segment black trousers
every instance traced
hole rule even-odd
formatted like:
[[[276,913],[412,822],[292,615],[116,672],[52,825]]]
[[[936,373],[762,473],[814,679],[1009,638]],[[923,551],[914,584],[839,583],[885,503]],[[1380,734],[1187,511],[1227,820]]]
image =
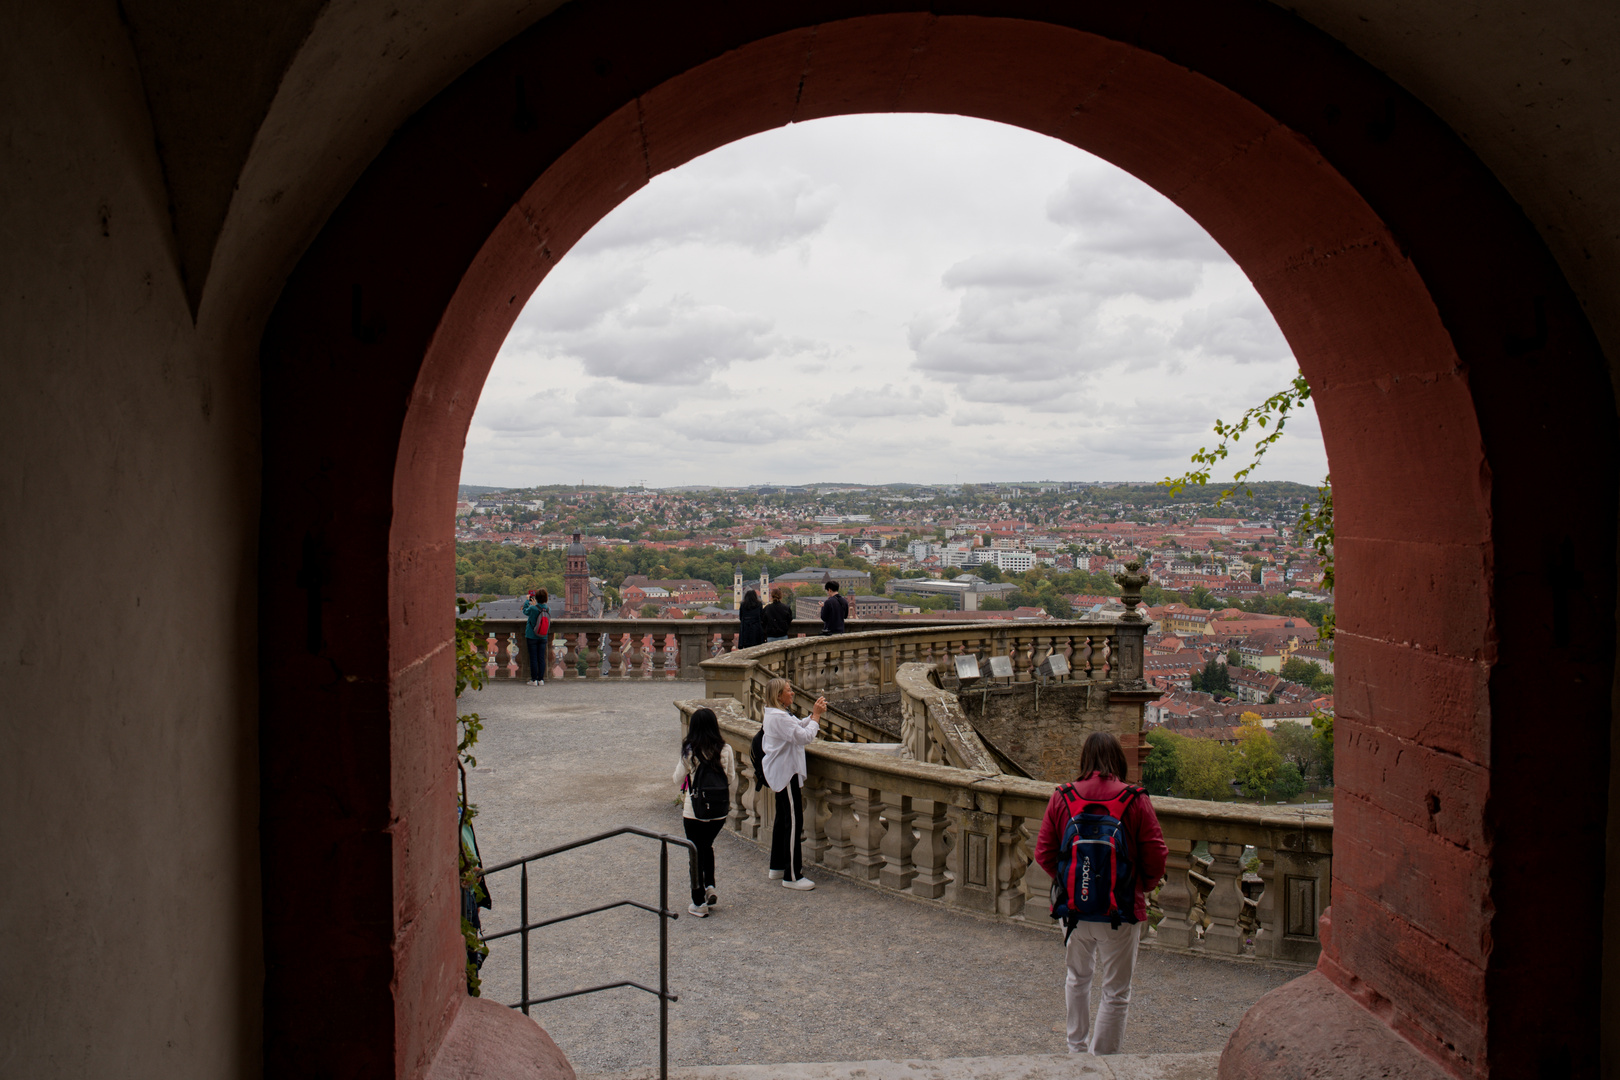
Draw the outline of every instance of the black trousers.
[[[784,879],[791,881],[803,877],[801,845],[803,816],[803,803],[799,780],[796,774],[791,777],[787,789],[775,792],[775,812],[773,826],[770,865],[770,869],[783,871]]]
[[[546,678],[547,656],[547,637],[525,638],[527,648],[531,681],[542,681]]]
[[[691,894],[693,904],[705,903],[706,889],[715,885],[715,867],[713,843],[726,824],[725,818],[706,822],[683,817],[683,824],[686,837],[696,847],[696,861],[692,871]]]

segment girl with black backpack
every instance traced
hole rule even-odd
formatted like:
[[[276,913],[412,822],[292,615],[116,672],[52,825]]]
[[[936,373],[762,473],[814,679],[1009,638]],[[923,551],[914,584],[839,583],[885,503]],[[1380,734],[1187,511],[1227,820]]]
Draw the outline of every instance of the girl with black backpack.
[[[721,736],[716,715],[710,708],[699,708],[692,714],[672,781],[683,790],[683,824],[686,837],[696,846],[696,858],[692,873],[690,914],[703,919],[717,905],[713,842],[725,825],[737,776],[734,752]]]

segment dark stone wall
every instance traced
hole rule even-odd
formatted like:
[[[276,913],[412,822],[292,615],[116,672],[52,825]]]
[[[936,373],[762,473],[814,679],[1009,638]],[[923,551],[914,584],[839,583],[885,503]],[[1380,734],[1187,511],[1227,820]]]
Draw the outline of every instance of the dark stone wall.
[[[1094,731],[1113,731],[1128,746],[1134,746],[1140,727],[1139,713],[1134,709],[1111,708],[1109,692],[1101,687],[1065,685],[1042,686],[1031,684],[957,691],[965,715],[984,739],[1033,778],[1053,782],[1072,780],[1077,772],[1081,747],[1086,737]]]

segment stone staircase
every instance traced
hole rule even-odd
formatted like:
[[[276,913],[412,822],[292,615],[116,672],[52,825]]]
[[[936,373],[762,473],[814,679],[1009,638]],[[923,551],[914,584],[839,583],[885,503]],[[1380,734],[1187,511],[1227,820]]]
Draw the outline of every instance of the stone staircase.
[[[1083,1055],[1025,1055],[925,1060],[838,1062],[785,1064],[693,1066],[669,1069],[670,1080],[1215,1080],[1220,1055],[1219,1051],[1188,1054],[1127,1054],[1102,1057]],[[659,1080],[656,1066],[632,1071],[603,1074],[581,1074],[579,1080]]]

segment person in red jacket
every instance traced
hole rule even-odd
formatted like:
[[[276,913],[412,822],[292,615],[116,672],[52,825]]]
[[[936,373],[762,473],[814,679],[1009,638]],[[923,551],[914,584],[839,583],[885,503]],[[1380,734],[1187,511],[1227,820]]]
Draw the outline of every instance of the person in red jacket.
[[[1157,885],[1166,867],[1167,847],[1149,797],[1143,791],[1127,805],[1121,822],[1134,845],[1135,908],[1116,929],[1104,922],[1078,921],[1067,942],[1067,1042],[1070,1053],[1113,1054],[1120,1050],[1128,1015],[1131,983],[1140,939],[1140,926],[1147,918],[1146,894]],[[1081,800],[1103,802],[1114,799],[1126,788],[1127,762],[1120,742],[1112,733],[1096,732],[1089,735],[1082,748],[1079,774],[1073,786]],[[1058,875],[1059,852],[1065,827],[1072,814],[1061,787],[1050,799],[1038,835],[1034,860],[1055,880]],[[1090,993],[1094,973],[1102,992],[1094,1031],[1090,1031]]]

